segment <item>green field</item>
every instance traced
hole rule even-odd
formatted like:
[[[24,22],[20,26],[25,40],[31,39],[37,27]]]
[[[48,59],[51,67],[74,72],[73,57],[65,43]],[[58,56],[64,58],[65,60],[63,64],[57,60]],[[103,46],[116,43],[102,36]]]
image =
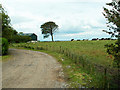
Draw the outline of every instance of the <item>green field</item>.
[[[113,84],[111,80],[112,80],[111,76],[111,72],[113,74],[117,73],[116,72],[115,68],[112,67],[113,60],[114,58],[106,53],[106,49],[104,46],[105,44],[109,44],[114,42],[116,41],[110,40],[104,40],[100,41],[71,41],[53,42],[47,42],[29,43],[25,43],[13,44],[10,46],[14,47],[19,48],[21,47],[34,50],[39,50],[50,54],[57,58],[59,62],[63,63],[62,64],[68,80],[68,82],[72,85],[69,87],[79,87],[78,83],[83,86],[88,87],[116,87],[116,85],[111,85]],[[68,66],[70,66],[70,68],[65,68]],[[71,82],[75,82],[73,83],[71,84]],[[107,77],[107,79],[104,78]],[[76,83],[77,81],[77,85]],[[62,59],[64,60],[61,60]]]
[[[39,46],[51,48],[55,50],[59,50],[61,45],[61,48],[65,50],[66,50],[67,48],[68,52],[72,52],[73,54],[82,56],[92,62],[95,63],[108,66],[109,64],[110,66],[112,62],[112,58],[110,58],[108,54],[106,52],[106,48],[104,48],[105,43],[106,44],[108,44],[114,41],[74,41],[72,42],[46,42],[36,43],[35,46]]]
[[[61,48],[65,53],[67,49],[68,54],[69,52],[71,53],[78,56],[79,54],[79,56],[83,56],[85,59],[89,59],[89,61],[94,63],[107,66],[111,65],[111,64],[113,60],[113,58],[109,56],[106,52],[106,48],[104,46],[105,44],[109,44],[115,41],[110,41],[107,40],[103,41],[75,41],[69,42],[71,41],[66,42],[68,41],[64,42],[45,42],[33,43],[23,44],[24,47],[26,44],[26,48],[28,46],[33,46],[35,48],[39,47],[43,47],[43,49],[46,49],[55,51],[59,51],[60,49]],[[22,45],[21,43],[20,45]]]

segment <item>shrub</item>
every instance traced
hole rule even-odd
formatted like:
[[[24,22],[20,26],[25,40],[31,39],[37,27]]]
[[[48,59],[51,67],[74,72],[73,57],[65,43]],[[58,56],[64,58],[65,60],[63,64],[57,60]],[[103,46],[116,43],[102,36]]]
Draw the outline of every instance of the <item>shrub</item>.
[[[31,39],[29,36],[23,36],[17,35],[13,35],[11,39],[9,39],[9,42],[12,43],[24,43],[32,40]]]
[[[2,55],[2,38],[0,38],[0,55]]]
[[[2,42],[0,46],[1,48],[2,46],[2,50],[0,50],[0,55],[6,55],[8,52],[8,40],[4,38],[0,38],[0,42],[1,40]]]

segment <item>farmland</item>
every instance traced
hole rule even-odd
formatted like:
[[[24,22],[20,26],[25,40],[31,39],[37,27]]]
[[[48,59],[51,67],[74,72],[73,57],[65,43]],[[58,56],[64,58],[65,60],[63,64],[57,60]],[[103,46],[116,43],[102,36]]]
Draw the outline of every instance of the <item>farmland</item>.
[[[59,51],[60,49],[65,51],[62,52],[71,53],[74,55],[78,55],[82,56],[87,59],[89,59],[89,61],[102,65],[108,66],[111,65],[112,61],[113,58],[109,56],[106,52],[106,48],[104,46],[105,44],[109,44],[115,41],[112,41],[112,42],[108,40],[109,41],[78,41],[68,42],[70,41],[66,42],[68,41],[64,42],[47,42],[33,43],[23,44],[25,43],[21,44],[23,43],[19,44],[15,44],[18,46],[22,46],[26,47],[33,46],[35,48],[40,47],[44,49],[47,49],[53,51]]]
[[[61,62],[63,66],[64,70],[65,73],[68,81],[70,85],[69,87],[80,87],[81,84],[81,86],[90,87],[116,87],[115,85],[111,85],[111,83],[110,81],[112,80],[111,75],[111,73],[114,74],[114,70],[116,72],[115,68],[112,67],[113,60],[114,58],[106,53],[106,49],[104,46],[105,44],[109,44],[116,41],[106,40],[102,40],[100,41],[73,41],[53,42],[44,42],[30,43],[26,43],[12,44],[11,47],[21,48],[19,47],[21,47],[34,50],[39,50],[50,54],[57,58],[59,62]],[[105,78],[108,77],[107,79]],[[112,69],[112,73],[111,71]]]

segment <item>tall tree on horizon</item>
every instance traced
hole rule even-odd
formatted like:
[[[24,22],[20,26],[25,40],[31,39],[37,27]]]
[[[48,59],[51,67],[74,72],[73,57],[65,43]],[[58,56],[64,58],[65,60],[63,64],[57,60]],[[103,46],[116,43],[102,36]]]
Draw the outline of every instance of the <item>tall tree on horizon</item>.
[[[51,34],[52,41],[55,41],[53,39],[53,35],[58,29],[58,25],[54,24],[56,23],[52,21],[48,21],[50,22],[47,22],[43,24],[42,24],[40,28],[41,28],[42,34],[44,34],[44,38],[48,38]]]

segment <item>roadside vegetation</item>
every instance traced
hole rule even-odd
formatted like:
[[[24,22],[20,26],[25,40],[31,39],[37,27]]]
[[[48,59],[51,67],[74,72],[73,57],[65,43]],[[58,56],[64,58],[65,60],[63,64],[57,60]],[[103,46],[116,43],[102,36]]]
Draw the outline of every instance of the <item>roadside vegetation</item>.
[[[8,40],[4,38],[0,38],[1,40],[0,41],[2,41],[2,45],[0,47],[3,49],[1,50],[0,51],[0,55],[4,55],[8,54],[8,47],[9,43],[8,45]]]
[[[11,20],[7,13],[7,11],[5,11],[5,10],[2,6],[0,3],[0,56],[3,56],[2,60],[3,58],[4,60],[4,56],[5,58],[10,56],[8,54],[9,43],[19,43],[23,42],[24,43],[32,40],[31,39],[31,38],[27,36],[22,36],[18,35],[18,32],[13,28],[11,24]]]
[[[111,10],[110,8],[108,9],[104,7],[104,11],[103,15],[104,15],[107,21],[107,23],[106,23],[108,28],[110,29],[106,30],[102,30],[105,32],[111,35],[111,37],[113,37],[117,38],[117,41],[111,44],[107,44],[105,45],[107,49],[107,53],[112,56],[114,57],[113,67],[114,66],[115,68],[116,66],[118,70],[116,75],[113,77],[117,77],[114,79],[116,79],[115,81],[117,82],[118,86],[119,89],[120,87],[119,83],[120,85],[120,0],[115,0],[110,3],[105,4],[111,7]]]
[[[0,60],[5,61],[9,58],[11,57],[11,56],[8,51],[9,45],[8,40],[4,38],[0,38]]]
[[[116,83],[113,83],[114,78],[112,76],[117,73],[117,68],[114,68],[112,64],[114,58],[106,53],[106,48],[104,48],[105,43],[106,44],[109,44],[115,42],[114,40],[102,40],[100,41],[83,41],[61,42],[45,42],[31,43],[27,43],[11,44],[12,47],[19,48],[24,48],[28,49],[41,51],[41,50],[50,54],[57,58],[62,64],[66,75],[66,80],[67,80],[69,84],[68,86],[71,87],[86,87],[93,88],[91,87],[98,88],[103,88],[117,87]]]

